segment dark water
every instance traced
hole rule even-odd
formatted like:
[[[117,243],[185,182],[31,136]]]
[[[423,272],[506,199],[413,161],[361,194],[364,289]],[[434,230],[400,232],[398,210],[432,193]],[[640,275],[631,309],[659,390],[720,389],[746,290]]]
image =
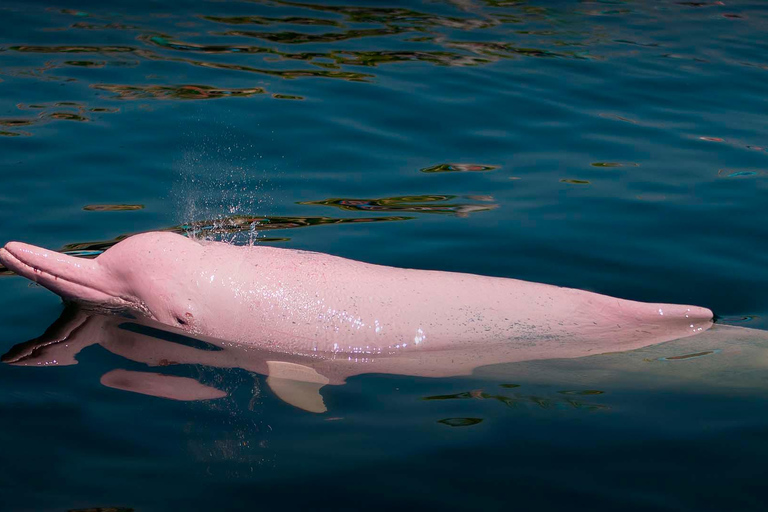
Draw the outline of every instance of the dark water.
[[[382,264],[506,276],[579,288],[637,300],[689,303],[710,307],[727,322],[755,329],[768,329],[768,225],[765,220],[768,162],[768,7],[762,2],[585,1],[535,2],[476,0],[340,3],[188,1],[48,2],[0,1],[0,242],[16,240],[95,256],[124,234],[165,228],[243,243],[255,239],[285,247],[304,248]],[[315,416],[278,400],[257,374],[189,365],[150,370],[202,380],[230,393],[225,399],[183,403],[103,387],[98,380],[112,369],[148,370],[95,344],[81,351],[77,365],[46,369],[0,365],[0,509],[5,510],[62,510],[112,506],[138,510],[379,509],[408,506],[432,509],[763,510],[768,431],[768,336],[761,331],[716,337],[704,351],[692,340],[605,359],[510,365],[451,380],[365,374],[322,391],[329,412]],[[14,276],[0,278],[0,352],[40,335],[63,310],[59,298]]]

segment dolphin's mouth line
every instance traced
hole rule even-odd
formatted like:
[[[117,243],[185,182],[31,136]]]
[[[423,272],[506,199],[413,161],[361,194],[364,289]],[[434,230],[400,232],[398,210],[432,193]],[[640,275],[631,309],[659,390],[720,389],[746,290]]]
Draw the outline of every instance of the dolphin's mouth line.
[[[118,307],[124,307],[132,309],[133,303],[121,297],[114,296],[90,285],[63,277],[29,264],[9,250],[5,247],[0,249],[0,254],[4,253],[7,259],[15,265],[25,269],[33,276],[31,279],[38,283],[38,276],[50,280],[84,288],[91,291],[111,297],[115,301],[120,303],[113,306]],[[82,303],[87,301],[76,301]],[[99,306],[104,306],[100,302]]]
[[[44,277],[48,277],[56,281],[62,281],[65,283],[79,286],[101,293],[106,293],[86,284],[81,283],[56,275],[27,263],[15,255],[8,249],[4,248],[0,250],[4,250],[12,261],[29,270],[36,276],[40,275]],[[34,282],[37,282],[36,278]]]

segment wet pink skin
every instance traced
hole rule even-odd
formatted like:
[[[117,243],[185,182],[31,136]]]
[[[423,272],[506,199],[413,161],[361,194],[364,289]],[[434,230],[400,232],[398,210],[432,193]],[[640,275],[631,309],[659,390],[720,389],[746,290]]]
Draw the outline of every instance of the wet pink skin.
[[[320,355],[362,360],[427,352],[448,351],[472,351],[491,346],[508,361],[572,357],[632,349],[689,336],[708,329],[712,324],[712,311],[702,307],[633,302],[584,291],[511,279],[466,274],[384,267],[319,253],[267,247],[241,247],[215,242],[199,242],[176,234],[156,232],[137,235],[118,243],[94,260],[76,258],[15,241],[0,249],[0,262],[18,274],[35,281],[65,298],[100,310],[127,309],[188,333],[291,354]]]

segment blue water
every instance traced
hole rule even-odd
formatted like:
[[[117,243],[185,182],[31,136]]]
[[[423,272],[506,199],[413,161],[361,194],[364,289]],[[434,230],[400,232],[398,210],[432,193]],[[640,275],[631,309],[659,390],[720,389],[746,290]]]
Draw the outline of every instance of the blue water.
[[[573,287],[636,300],[695,304],[712,308],[723,322],[755,329],[757,339],[768,326],[768,225],[764,221],[768,168],[768,7],[762,2],[582,1],[529,2],[480,0],[340,3],[189,1],[46,2],[0,1],[0,243],[16,240],[93,257],[123,235],[162,228],[228,241],[308,249],[386,265],[498,275]],[[113,368],[148,369],[94,344],[77,355],[78,365],[36,368],[0,364],[0,509],[16,511],[121,507],[134,510],[387,509],[394,507],[571,510],[764,510],[764,467],[768,449],[767,342],[720,339],[709,356],[658,362],[659,358],[697,352],[694,341],[682,348],[649,348],[619,359],[510,365],[467,378],[438,379],[364,374],[322,391],[329,412],[316,416],[279,401],[258,374],[189,365],[162,368],[165,373],[196,378],[230,393],[219,401],[179,402],[103,387],[98,380]],[[16,276],[0,276],[0,353],[42,334],[63,310],[59,297]]]

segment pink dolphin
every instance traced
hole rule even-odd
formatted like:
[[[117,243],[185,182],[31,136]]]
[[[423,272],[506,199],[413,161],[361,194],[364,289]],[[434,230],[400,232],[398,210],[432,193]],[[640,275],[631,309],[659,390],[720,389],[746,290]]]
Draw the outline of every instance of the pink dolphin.
[[[427,354],[438,360],[451,357],[450,351],[473,351],[493,345],[507,362],[555,358],[570,358],[599,353],[628,350],[689,336],[707,329],[712,325],[712,311],[702,307],[633,302],[579,290],[509,279],[445,272],[404,269],[368,264],[319,253],[266,247],[241,247],[220,243],[195,241],[176,234],[157,232],[133,236],[119,243],[94,260],[76,258],[13,241],[0,250],[0,261],[11,270],[38,283],[66,299],[104,310],[127,310],[193,334],[295,355],[365,360]]]

